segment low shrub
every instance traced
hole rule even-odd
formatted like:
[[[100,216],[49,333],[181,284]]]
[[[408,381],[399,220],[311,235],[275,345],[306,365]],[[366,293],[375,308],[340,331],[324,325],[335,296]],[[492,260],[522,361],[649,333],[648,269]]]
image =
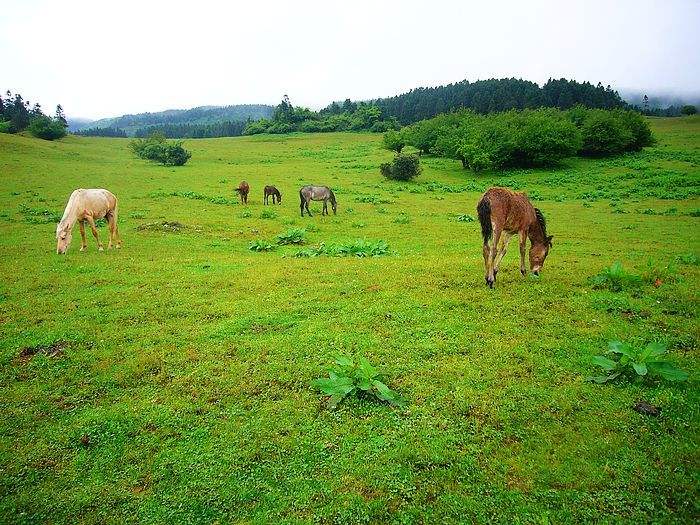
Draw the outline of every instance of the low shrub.
[[[384,163],[380,165],[380,171],[383,176],[389,179],[394,180],[406,181],[411,180],[418,176],[421,172],[421,168],[419,159],[417,155],[403,154],[398,154],[391,163]]]
[[[61,138],[66,135],[66,130],[63,124],[59,121],[42,115],[35,118],[30,122],[28,129],[33,136],[46,140],[53,140]]]
[[[135,139],[130,142],[130,147],[135,154],[140,158],[153,161],[168,166],[183,166],[191,157],[191,153],[183,148],[183,141],[167,141],[164,135],[158,133],[154,133],[145,139]]]

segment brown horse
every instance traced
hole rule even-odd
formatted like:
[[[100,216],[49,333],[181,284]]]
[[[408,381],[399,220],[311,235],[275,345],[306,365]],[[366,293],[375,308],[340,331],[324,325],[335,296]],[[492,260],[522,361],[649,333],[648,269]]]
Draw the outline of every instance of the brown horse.
[[[249,185],[246,181],[242,181],[239,185],[239,187],[235,189],[235,191],[240,194],[239,195],[241,199],[241,203],[243,204],[247,204],[248,192],[249,194],[250,189]]]
[[[265,186],[264,191],[264,204],[267,205],[268,203],[268,199],[271,195],[272,197],[273,204],[278,203],[276,204],[281,204],[281,194],[278,189],[274,186]]]
[[[493,288],[501,260],[505,256],[511,236],[519,234],[520,256],[520,270],[522,275],[526,276],[525,259],[526,241],[529,236],[531,244],[529,255],[530,267],[534,275],[538,275],[552,245],[552,236],[547,235],[545,218],[539,209],[535,208],[524,193],[516,192],[506,188],[492,187],[484,193],[478,203],[477,208],[483,239],[483,254],[486,273],[485,279],[488,286]],[[497,244],[502,240],[500,250]],[[488,245],[491,238],[491,246]]]

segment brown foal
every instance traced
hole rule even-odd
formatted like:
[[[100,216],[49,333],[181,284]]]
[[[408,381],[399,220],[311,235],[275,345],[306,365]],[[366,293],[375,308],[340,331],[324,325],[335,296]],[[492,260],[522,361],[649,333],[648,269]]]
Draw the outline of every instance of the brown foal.
[[[246,181],[242,181],[239,185],[239,187],[235,189],[235,191],[240,194],[239,195],[241,199],[241,203],[243,204],[247,204],[247,200],[249,191],[250,189],[249,185]]]
[[[519,237],[520,257],[520,270],[522,275],[526,276],[525,259],[526,243],[528,236],[531,243],[529,255],[531,271],[538,276],[552,245],[552,236],[547,235],[545,218],[539,209],[535,208],[524,193],[500,187],[492,187],[483,194],[477,206],[477,210],[482,231],[483,241],[483,254],[486,273],[485,278],[487,286],[493,288],[500,263],[506,253],[511,237],[517,233]]]

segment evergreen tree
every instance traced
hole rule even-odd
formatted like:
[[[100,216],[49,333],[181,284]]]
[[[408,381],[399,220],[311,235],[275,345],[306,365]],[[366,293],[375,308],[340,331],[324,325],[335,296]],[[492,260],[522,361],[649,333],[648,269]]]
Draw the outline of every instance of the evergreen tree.
[[[56,107],[55,120],[59,122],[65,128],[69,127],[62,107],[59,103]]]

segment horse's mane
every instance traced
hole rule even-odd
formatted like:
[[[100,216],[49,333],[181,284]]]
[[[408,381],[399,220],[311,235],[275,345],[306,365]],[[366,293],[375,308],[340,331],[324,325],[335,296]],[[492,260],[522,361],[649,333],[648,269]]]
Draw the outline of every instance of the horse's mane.
[[[534,208],[536,217],[539,224],[542,230],[543,238],[545,239],[547,238],[546,225],[546,220],[544,216],[541,211],[537,208]]]

